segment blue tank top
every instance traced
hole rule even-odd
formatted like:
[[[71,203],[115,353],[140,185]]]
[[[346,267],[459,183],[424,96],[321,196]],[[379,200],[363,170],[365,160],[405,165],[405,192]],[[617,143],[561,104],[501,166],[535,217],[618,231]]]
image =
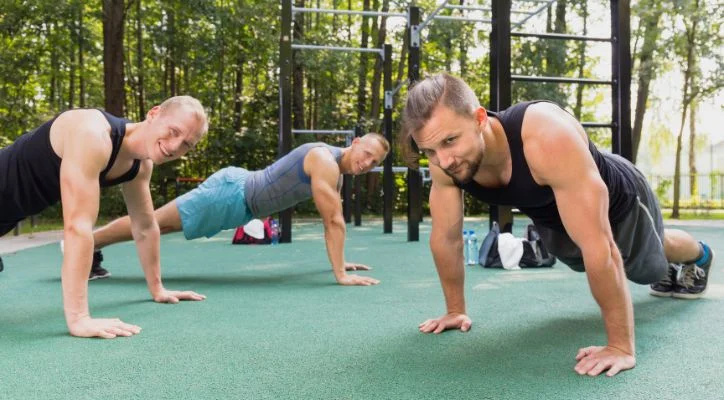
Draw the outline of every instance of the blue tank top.
[[[544,226],[561,232],[565,231],[551,187],[538,185],[533,178],[524,155],[521,134],[523,119],[528,106],[542,101],[531,101],[517,104],[501,112],[488,111],[488,115],[499,120],[505,132],[509,145],[511,155],[512,171],[510,182],[505,186],[497,188],[485,188],[474,181],[458,186],[476,198],[491,205],[503,205],[516,207],[532,219],[535,224]],[[609,221],[614,225],[623,220],[635,204],[637,195],[635,183],[636,179],[631,164],[627,165],[623,162],[600,152],[589,139],[588,147],[602,178],[608,189],[609,195]]]
[[[284,210],[312,197],[311,179],[304,171],[304,160],[309,151],[318,147],[325,147],[331,152],[338,164],[342,156],[342,149],[319,142],[303,144],[295,149],[263,170],[251,171],[246,179],[244,190],[245,200],[253,215],[260,217],[267,216],[279,211]],[[338,187],[341,182],[341,175]]]
[[[57,116],[36,129],[23,134],[12,144],[0,150],[0,170],[4,176],[0,180],[0,201],[2,205],[0,212],[0,220],[10,218],[16,220],[31,216],[60,201],[60,173],[61,159],[53,150],[50,141],[50,129]],[[141,162],[135,159],[131,168],[124,175],[112,180],[107,180],[106,175],[114,164],[124,138],[127,120],[116,117],[104,111],[100,110],[111,126],[112,153],[107,165],[98,177],[101,188],[132,180],[137,175]]]

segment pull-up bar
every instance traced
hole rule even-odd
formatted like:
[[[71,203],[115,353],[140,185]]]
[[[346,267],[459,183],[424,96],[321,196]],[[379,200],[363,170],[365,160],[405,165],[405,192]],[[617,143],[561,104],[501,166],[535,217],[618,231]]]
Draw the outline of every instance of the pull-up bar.
[[[606,80],[591,79],[575,78],[553,77],[525,76],[523,75],[511,75],[511,80],[518,81],[540,82],[555,83],[575,83],[597,85],[610,85],[614,82]]]
[[[321,50],[339,51],[356,52],[376,53],[382,57],[384,57],[383,49],[371,48],[356,48],[350,47],[328,46],[315,45],[297,44],[292,44],[290,48],[295,49]]]
[[[375,16],[396,17],[407,18],[407,14],[386,12],[370,11],[340,10],[330,9],[308,8],[296,7],[292,7],[292,13],[326,13],[331,14],[352,15],[371,16]]]
[[[575,40],[584,41],[612,42],[612,39],[609,37],[596,37],[577,35],[566,34],[550,33],[539,33],[517,32],[510,32],[511,36],[516,37],[529,37],[545,39]]]
[[[459,16],[435,16],[434,19],[437,20],[450,20],[463,22],[482,23],[492,23],[492,19],[471,18]]]
[[[293,129],[292,132],[294,134],[310,134],[333,135],[349,135],[353,136],[356,132],[353,130],[311,130],[297,129]]]

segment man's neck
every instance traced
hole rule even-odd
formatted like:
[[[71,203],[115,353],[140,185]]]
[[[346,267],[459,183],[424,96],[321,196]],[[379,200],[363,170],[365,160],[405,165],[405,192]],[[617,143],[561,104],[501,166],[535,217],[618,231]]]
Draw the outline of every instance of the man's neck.
[[[149,158],[143,146],[141,135],[141,123],[127,123],[126,126],[125,136],[120,149],[119,156],[135,159],[145,159]]]

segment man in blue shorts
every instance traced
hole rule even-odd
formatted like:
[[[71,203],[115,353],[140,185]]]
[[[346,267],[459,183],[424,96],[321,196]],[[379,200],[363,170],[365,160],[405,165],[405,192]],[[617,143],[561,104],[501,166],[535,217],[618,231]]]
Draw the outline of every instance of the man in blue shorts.
[[[383,161],[389,151],[389,143],[383,136],[376,133],[369,133],[359,138],[355,138],[349,147],[341,148],[319,143],[310,143],[299,146],[267,168],[257,171],[248,171],[242,168],[228,167],[214,173],[198,187],[157,209],[155,214],[162,233],[182,231],[188,240],[204,237],[211,237],[223,230],[238,227],[257,217],[264,217],[288,208],[304,200],[312,198],[323,220],[328,257],[337,282],[342,285],[374,285],[380,282],[374,278],[346,273],[347,270],[369,270],[368,266],[344,262],[344,245],[346,230],[339,191],[343,174],[357,175],[366,173]],[[130,221],[128,217],[122,217],[95,231],[96,264],[100,264],[102,247],[131,239]],[[203,300],[203,296],[192,293],[191,300]]]

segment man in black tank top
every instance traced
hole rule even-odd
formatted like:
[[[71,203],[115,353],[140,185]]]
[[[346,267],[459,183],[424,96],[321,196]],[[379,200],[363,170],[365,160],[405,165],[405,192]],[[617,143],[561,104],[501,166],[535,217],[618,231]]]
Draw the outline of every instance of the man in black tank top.
[[[705,290],[713,256],[712,250],[683,231],[664,229],[660,210],[655,197],[644,178],[631,163],[617,156],[600,153],[588,139],[580,123],[555,104],[544,102],[519,103],[500,113],[485,112],[469,86],[459,79],[442,73],[419,82],[409,91],[403,119],[403,145],[411,161],[418,155],[415,146],[429,159],[432,178],[430,205],[432,219],[431,248],[441,281],[447,306],[447,314],[421,323],[419,331],[439,333],[447,329],[469,330],[472,320],[466,315],[461,233],[463,224],[462,190],[490,204],[515,206],[532,218],[551,253],[575,270],[587,273],[591,291],[601,309],[608,338],[607,346],[593,346],[579,349],[575,369],[578,374],[597,375],[605,371],[610,376],[635,366],[633,308],[626,280],[652,285],[652,295],[688,298],[699,298]]]
[[[207,131],[206,115],[198,100],[188,96],[178,96],[152,108],[143,122],[133,123],[99,110],[83,109],[66,111],[32,131],[21,136],[10,146],[0,149],[0,236],[10,231],[19,221],[60,201],[63,208],[64,230],[64,254],[61,274],[65,317],[69,331],[73,336],[110,338],[138,334],[141,328],[115,319],[91,319],[87,299],[87,284],[93,251],[93,228],[99,209],[100,188],[121,183],[149,289],[155,301],[172,302],[179,298],[200,300],[201,296],[192,292],[176,292],[165,290],[160,279],[159,244],[159,229],[154,217],[152,200],[149,186],[153,165],[177,159],[192,149]]]

